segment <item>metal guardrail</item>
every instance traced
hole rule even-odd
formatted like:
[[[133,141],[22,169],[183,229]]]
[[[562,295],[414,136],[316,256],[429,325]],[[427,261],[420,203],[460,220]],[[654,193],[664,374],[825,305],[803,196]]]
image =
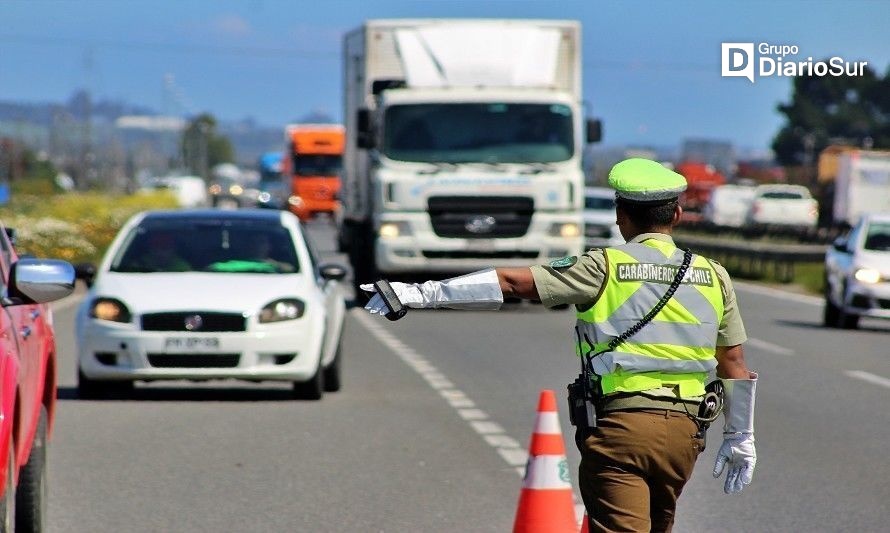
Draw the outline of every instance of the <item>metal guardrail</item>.
[[[820,263],[824,261],[825,253],[828,246],[824,244],[787,244],[760,242],[735,241],[717,238],[685,235],[681,233],[673,236],[678,246],[686,247],[721,262],[727,269],[749,276],[762,277],[771,269],[776,279],[784,284],[794,279],[794,267],[796,263]]]

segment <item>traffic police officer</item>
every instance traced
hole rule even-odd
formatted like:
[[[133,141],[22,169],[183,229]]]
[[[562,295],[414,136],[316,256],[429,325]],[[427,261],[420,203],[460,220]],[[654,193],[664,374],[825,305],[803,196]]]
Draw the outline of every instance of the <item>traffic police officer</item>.
[[[753,412],[757,375],[747,369],[741,345],[746,335],[730,279],[722,265],[701,256],[693,255],[680,285],[654,318],[617,345],[609,343],[640,322],[663,297],[684,261],[684,251],[677,248],[670,235],[682,216],[677,197],[687,188],[685,178],[656,162],[634,157],[616,164],[610,172],[609,183],[616,191],[616,221],[627,244],[610,248],[593,249],[578,257],[568,257],[545,266],[490,269],[442,281],[430,281],[420,284],[391,283],[403,306],[417,308],[498,309],[506,296],[539,300],[545,305],[574,304],[578,313],[574,337],[579,355],[589,355],[599,402],[594,428],[579,427],[576,438],[582,457],[579,469],[581,493],[589,516],[591,531],[671,531],[677,498],[691,475],[695,461],[704,446],[702,425],[696,417],[709,373],[714,370],[723,386],[724,441],[718,452],[713,474],[717,478],[726,469],[725,493],[739,492],[751,481],[756,461],[753,432]],[[389,311],[380,295],[374,295],[365,308],[375,315]],[[372,284],[361,287],[373,292]]]

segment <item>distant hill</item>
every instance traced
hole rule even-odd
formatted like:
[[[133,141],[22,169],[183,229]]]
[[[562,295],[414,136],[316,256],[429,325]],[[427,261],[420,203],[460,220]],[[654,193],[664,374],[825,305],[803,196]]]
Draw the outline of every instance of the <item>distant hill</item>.
[[[94,144],[101,144],[111,138],[125,149],[135,149],[137,145],[141,145],[150,134],[118,130],[113,126],[119,117],[130,115],[161,116],[160,112],[149,107],[104,99],[90,100],[86,91],[76,91],[66,102],[26,102],[0,101],[0,137],[6,136],[16,138],[35,149],[49,149],[52,129],[57,137],[77,137],[71,130],[78,130],[88,115],[91,119]],[[248,118],[240,121],[225,121],[218,118],[218,133],[228,137],[235,149],[238,164],[245,167],[253,166],[263,152],[283,149],[283,126],[263,126]]]

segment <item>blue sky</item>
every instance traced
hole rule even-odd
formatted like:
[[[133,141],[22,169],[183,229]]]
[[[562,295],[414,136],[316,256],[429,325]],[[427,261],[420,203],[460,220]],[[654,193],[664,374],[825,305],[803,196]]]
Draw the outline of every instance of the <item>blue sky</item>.
[[[278,126],[318,109],[338,119],[342,116],[340,51],[341,35],[369,18],[450,17],[575,19],[582,22],[585,99],[594,115],[603,119],[607,145],[676,145],[689,136],[730,140],[741,148],[766,149],[782,122],[775,105],[790,98],[789,78],[759,78],[754,85],[743,78],[720,77],[720,42],[745,42],[798,45],[802,57],[840,56],[849,61],[865,61],[882,75],[890,62],[890,9],[884,0],[662,1],[574,0],[312,0],[80,0],[76,1],[0,0],[0,99],[27,102],[66,100],[75,88],[86,87],[98,98],[118,99],[164,111],[207,111],[226,121],[251,117],[268,126]]]

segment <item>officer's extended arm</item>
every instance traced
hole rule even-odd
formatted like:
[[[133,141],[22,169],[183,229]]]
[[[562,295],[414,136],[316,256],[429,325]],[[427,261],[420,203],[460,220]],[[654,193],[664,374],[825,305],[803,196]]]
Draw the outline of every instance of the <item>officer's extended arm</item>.
[[[753,416],[757,378],[757,374],[748,370],[744,360],[743,352],[740,345],[728,347],[717,347],[717,373],[724,385],[724,441],[718,452],[713,473],[714,477],[719,477],[728,466],[724,489],[727,494],[739,492],[752,481],[756,460],[753,430]]]

